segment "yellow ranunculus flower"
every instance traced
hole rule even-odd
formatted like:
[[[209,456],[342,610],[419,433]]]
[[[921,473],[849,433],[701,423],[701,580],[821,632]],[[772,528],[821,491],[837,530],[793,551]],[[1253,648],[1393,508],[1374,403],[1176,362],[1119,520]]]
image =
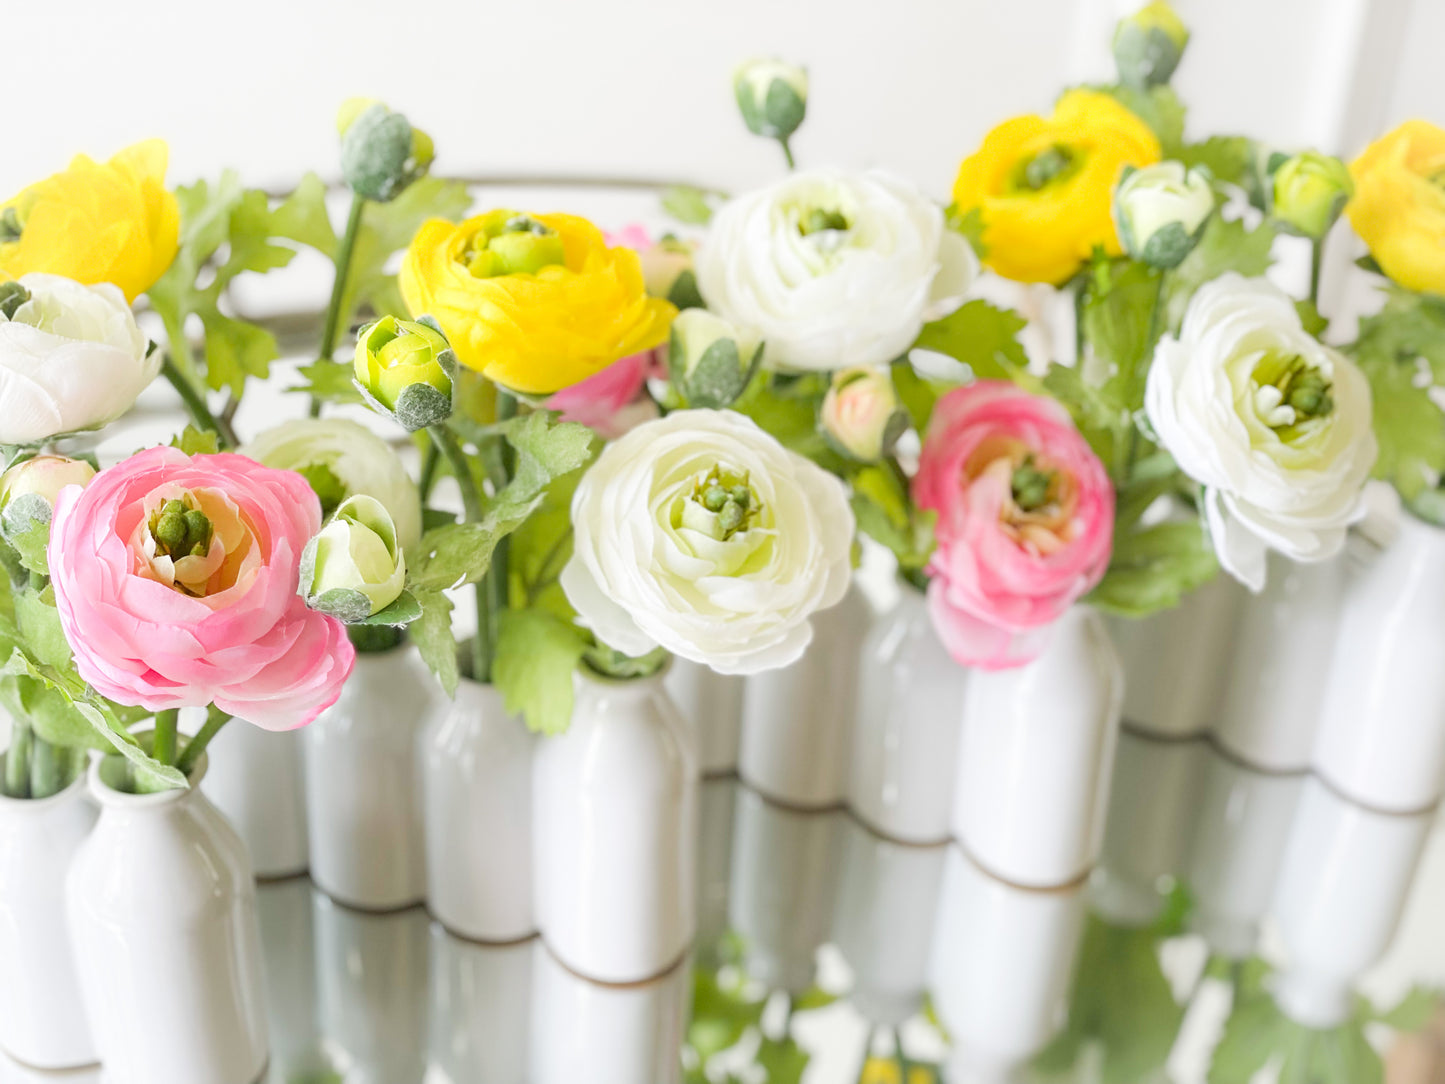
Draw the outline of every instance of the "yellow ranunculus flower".
[[[1162,148],[1146,123],[1105,93],[1076,89],[1062,95],[1051,118],[1028,115],[1011,118],[990,131],[977,152],[963,161],[952,193],[959,212],[979,209],[982,217],[985,264],[1000,275],[1017,281],[1061,283],[1075,273],[1098,245],[1114,256],[1122,252],[1111,216],[1112,194],[1125,166],[1144,167],[1160,161]]]
[[[398,283],[412,315],[431,314],[439,323],[461,364],[480,372],[502,386],[526,394],[549,394],[584,380],[619,359],[657,346],[666,341],[675,306],[647,295],[638,254],[624,247],[609,248],[601,231],[585,219],[563,214],[529,215],[499,209],[458,224],[434,219],[422,225],[405,254]]]
[[[154,284],[176,258],[180,215],[176,198],[164,185],[169,150],[163,140],[147,140],[122,150],[107,162],[98,163],[84,155],[77,155],[66,170],[31,185],[0,208],[0,272],[15,278],[30,272],[54,273],[88,285],[108,282],[118,286],[130,302]]]
[[[1387,276],[1408,289],[1445,295],[1445,130],[1422,120],[1410,120],[1370,145],[1349,167],[1355,184],[1355,195],[1346,207],[1346,214]]]

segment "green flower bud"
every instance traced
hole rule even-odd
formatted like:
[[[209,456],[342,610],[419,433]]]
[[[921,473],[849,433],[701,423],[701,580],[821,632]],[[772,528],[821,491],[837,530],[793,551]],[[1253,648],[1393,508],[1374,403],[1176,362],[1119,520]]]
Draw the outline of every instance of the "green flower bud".
[[[373,402],[410,432],[444,421],[452,412],[452,375],[457,367],[455,357],[436,323],[426,316],[417,321],[400,320],[387,316],[360,331],[354,358],[354,374],[357,385]]]
[[[1287,231],[1317,240],[1327,233],[1344,209],[1355,188],[1347,167],[1340,159],[1314,151],[1306,151],[1291,157],[1274,156],[1270,161],[1272,213],[1274,217]]]
[[[308,544],[302,556],[298,593],[306,599],[308,606],[348,622],[361,622],[385,609],[402,596],[406,574],[405,562],[390,515],[377,499],[358,494],[343,501],[332,518]]]
[[[669,367],[673,383],[692,407],[719,409],[727,407],[741,395],[761,361],[762,345],[758,340],[741,332],[730,323],[701,308],[691,308],[679,313],[672,324],[669,354]]]
[[[1133,15],[1123,19],[1117,24],[1113,41],[1113,52],[1121,81],[1130,86],[1141,89],[1167,83],[1179,64],[1190,37],[1188,29],[1165,0],[1154,0]]]
[[[1129,255],[1156,268],[1167,270],[1178,266],[1193,248],[1215,207],[1215,199],[1208,172],[1200,166],[1187,171],[1181,162],[1166,161],[1141,169],[1127,167],[1114,193],[1113,216],[1121,244]]]
[[[820,425],[830,444],[850,458],[864,462],[874,462],[887,455],[908,426],[908,415],[901,407],[888,370],[870,367],[855,367],[835,372],[820,409]]]
[[[17,281],[7,280],[0,283],[0,311],[7,320],[13,319],[19,308],[31,299],[31,293]]]
[[[402,114],[392,112],[382,103],[367,99],[349,99],[338,112],[338,127],[341,137],[341,167],[343,179],[355,194],[364,198],[384,202],[394,199],[408,186],[427,172],[434,156],[433,142],[425,133],[413,128]]]
[[[745,123],[750,131],[759,136],[786,141],[801,124],[805,116],[808,91],[808,77],[805,69],[774,59],[752,59],[738,66],[734,73],[734,93]]]
[[[52,510],[61,489],[71,485],[85,486],[97,473],[88,462],[60,456],[45,455],[24,460],[11,467],[0,476],[0,512],[22,498],[30,496],[37,497]]]

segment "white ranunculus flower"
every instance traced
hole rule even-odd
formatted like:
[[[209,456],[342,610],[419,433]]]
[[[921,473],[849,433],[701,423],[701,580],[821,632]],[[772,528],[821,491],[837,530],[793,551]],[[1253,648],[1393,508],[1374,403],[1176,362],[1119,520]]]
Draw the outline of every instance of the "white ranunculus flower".
[[[405,550],[419,543],[422,531],[420,493],[390,444],[355,422],[343,419],[302,419],[287,422],[266,430],[240,449],[241,453],[270,467],[294,470],[304,475],[320,496],[326,515],[348,497],[361,494],[375,498],[383,505],[394,523],[399,544]]]
[[[1191,250],[1215,206],[1214,194],[1207,174],[1199,168],[1187,170],[1179,161],[1165,161],[1140,169],[1127,168],[1115,191],[1113,203],[1113,217],[1122,245],[1128,254],[1157,268],[1168,269],[1178,266]]]
[[[1344,544],[1347,528],[1365,512],[1361,493],[1377,454],[1368,384],[1356,365],[1305,332],[1290,297],[1268,282],[1228,273],[1200,288],[1190,301],[1179,337],[1165,336],[1156,350],[1147,383],[1146,412],[1161,442],[1188,475],[1205,486],[1205,516],[1221,565],[1256,592],[1264,585],[1266,550],[1274,549],[1298,561],[1319,561],[1335,555]]]
[[[5,307],[0,308],[0,444],[36,445],[60,434],[97,428],[122,416],[161,370],[162,358],[158,350],[147,357],[148,344],[120,290],[111,284],[85,285],[53,274],[29,273],[16,280],[24,293],[8,287]]]
[[[978,271],[978,261],[965,239],[945,226],[942,211],[909,183],[882,171],[852,173],[836,170],[814,170],[792,174],[775,184],[735,198],[718,210],[695,264],[699,288],[710,309],[765,341],[765,363],[775,369],[822,370],[891,363],[912,345],[924,323],[956,310]]]
[[[837,478],[785,448],[748,418],[731,411],[687,410],[644,424],[608,446],[583,477],[573,500],[574,554],[561,575],[562,588],[584,622],[604,644],[636,657],[659,647],[727,674],[747,674],[782,667],[800,658],[812,637],[809,616],[840,601],[849,585],[854,522],[844,486]]]
[[[406,565],[393,522],[384,505],[370,496],[359,494],[345,499],[319,533],[310,540],[302,556],[299,590],[310,606],[346,620],[358,621],[382,611],[400,596],[405,587]]]

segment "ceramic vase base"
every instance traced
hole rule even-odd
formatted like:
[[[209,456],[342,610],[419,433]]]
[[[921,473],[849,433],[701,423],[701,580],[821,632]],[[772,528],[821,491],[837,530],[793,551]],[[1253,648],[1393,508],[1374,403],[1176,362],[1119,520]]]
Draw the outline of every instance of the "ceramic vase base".
[[[847,809],[846,801],[840,797],[817,803],[802,801],[778,793],[765,784],[761,784],[741,774],[737,774],[738,782],[749,791],[756,794],[771,805],[789,812],[812,815],[843,811]]]
[[[490,949],[498,949],[518,946],[540,939],[540,931],[535,930],[513,937],[490,937],[471,934],[449,924],[443,919],[429,910],[429,917],[450,937],[463,943]]]
[[[422,907],[425,902],[424,896],[398,903],[368,903],[355,900],[342,893],[334,891],[312,874],[312,881],[318,891],[333,903],[350,911],[366,915],[381,916],[397,914]]]
[[[1210,743],[1221,756],[1248,770],[1265,775],[1281,777],[1301,777],[1310,774],[1310,767],[1308,763],[1295,761],[1283,762],[1269,758],[1262,758],[1248,752],[1241,751],[1232,745],[1217,732],[1210,732],[1207,736]]]
[[[989,864],[979,859],[973,850],[962,840],[955,838],[951,841],[969,863],[990,879],[1011,888],[1026,892],[1049,893],[1071,892],[1080,888],[1087,882],[1097,867],[1097,863],[1092,863],[1079,872],[1065,879],[1043,883],[1035,883],[1016,879],[995,871]]]
[[[899,836],[874,823],[866,815],[850,805],[840,807],[862,828],[872,836],[887,843],[902,847],[930,850],[946,846],[952,841],[952,837],[946,830],[936,838],[923,839]]]
[[[549,945],[544,934],[539,935],[542,947],[551,959],[567,972],[583,981],[596,986],[620,990],[635,989],[645,987],[668,979],[686,964],[692,953],[695,940],[691,938],[680,954],[671,962],[653,974],[635,979],[617,980],[609,980],[598,978],[588,974],[582,969],[575,967]]]
[[[16,1054],[6,1047],[0,1045],[0,1055],[8,1059],[21,1069],[33,1072],[48,1074],[52,1073],[63,1074],[79,1073],[86,1070],[95,1071],[100,1069],[101,1063],[97,1060],[40,1065],[32,1062]]]

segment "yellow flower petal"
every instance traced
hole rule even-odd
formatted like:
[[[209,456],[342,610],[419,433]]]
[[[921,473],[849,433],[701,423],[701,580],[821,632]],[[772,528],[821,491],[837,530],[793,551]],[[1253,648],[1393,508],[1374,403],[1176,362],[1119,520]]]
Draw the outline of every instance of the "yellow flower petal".
[[[1425,121],[1413,120],[1404,123],[1369,147],[1349,166],[1356,191],[1345,212],[1387,276],[1409,289],[1445,295],[1445,131]]]

